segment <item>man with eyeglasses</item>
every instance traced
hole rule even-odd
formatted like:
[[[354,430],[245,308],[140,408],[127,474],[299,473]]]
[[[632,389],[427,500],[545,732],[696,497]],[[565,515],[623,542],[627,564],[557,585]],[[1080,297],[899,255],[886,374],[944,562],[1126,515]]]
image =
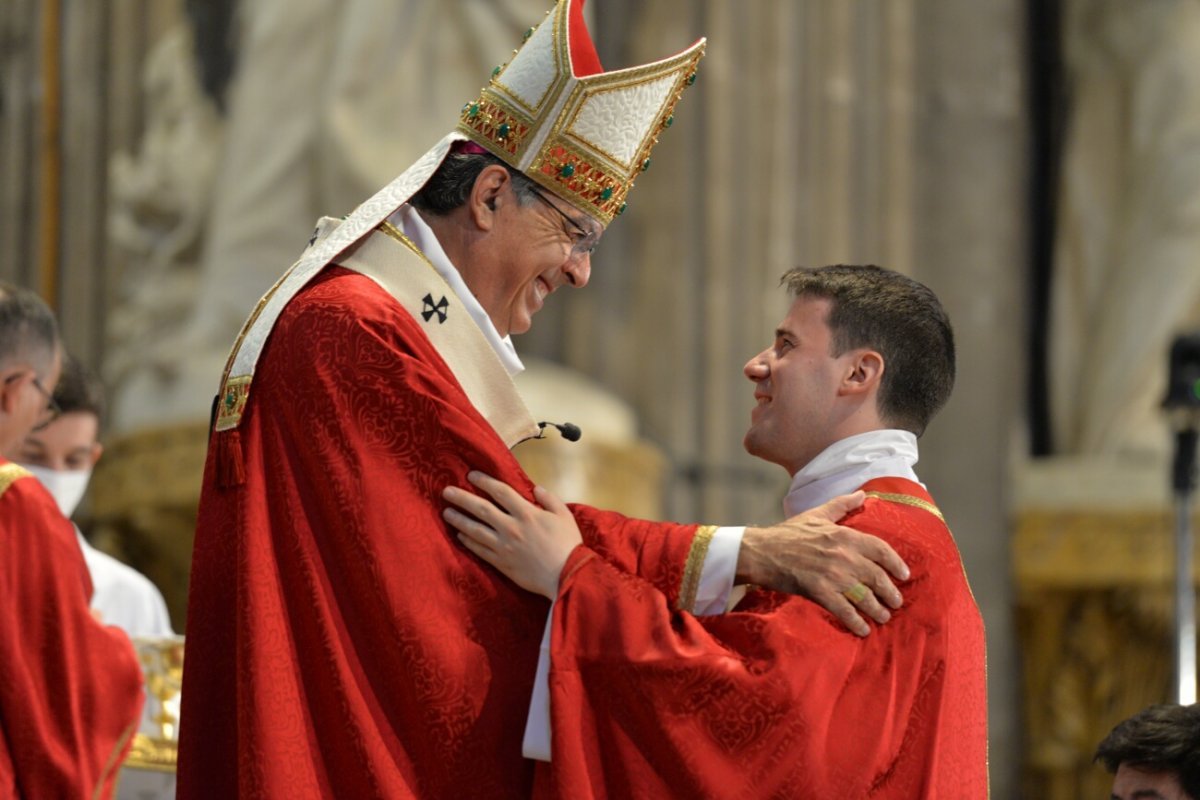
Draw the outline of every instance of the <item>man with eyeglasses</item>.
[[[72,525],[62,516],[54,500],[30,472],[0,458],[0,675],[0,797],[110,797],[117,770],[132,740],[141,707],[141,673],[130,642],[121,630],[99,624],[87,607],[93,588]],[[50,309],[31,291],[0,283],[0,452],[10,452],[29,432],[52,421],[58,412],[52,396],[62,366],[57,327]]]
[[[625,210],[626,196],[695,76],[704,42],[649,65],[605,73],[588,35],[579,0],[561,0],[510,61],[497,67],[479,98],[463,106],[458,129],[344,220],[322,220],[301,257],[259,303],[237,339],[216,398],[192,563],[178,776],[180,799],[236,796],[357,797],[529,797],[534,787],[533,756],[544,757],[546,708],[532,697],[549,607],[546,600],[512,586],[458,543],[443,523],[441,491],[476,468],[501,478],[530,498],[534,489],[508,448],[539,433],[510,379],[523,368],[509,337],[527,331],[548,295],[562,287],[583,288],[591,275],[591,254],[606,225]],[[723,611],[734,579],[812,596],[861,636],[869,630],[861,615],[883,622],[901,598],[890,578],[908,574],[898,555],[879,539],[832,525],[862,498],[835,501],[788,524],[758,529],[652,523],[582,506],[573,509],[586,541],[614,564],[649,581],[681,608],[703,614]],[[850,597],[843,592],[861,583],[870,589]]]

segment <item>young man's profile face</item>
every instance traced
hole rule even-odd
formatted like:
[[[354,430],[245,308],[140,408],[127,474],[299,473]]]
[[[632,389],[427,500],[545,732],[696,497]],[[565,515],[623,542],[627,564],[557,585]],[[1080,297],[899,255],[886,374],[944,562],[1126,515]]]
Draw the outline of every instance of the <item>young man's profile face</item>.
[[[1184,792],[1175,773],[1147,772],[1126,764],[1121,764],[1116,772],[1112,789],[1111,800],[1197,800]]]
[[[37,466],[56,471],[77,471],[91,469],[100,456],[101,446],[98,442],[98,421],[95,415],[88,412],[76,411],[64,414],[42,429],[29,433],[10,456],[13,461],[24,464]]]
[[[744,437],[744,447],[750,454],[779,465],[794,474],[829,445],[838,411],[838,385],[846,371],[846,357],[831,356],[833,336],[826,322],[832,303],[828,299],[802,296],[794,300],[788,314],[777,329],[774,344],[746,363],[744,372],[755,384],[756,405],[752,412],[750,425]]]

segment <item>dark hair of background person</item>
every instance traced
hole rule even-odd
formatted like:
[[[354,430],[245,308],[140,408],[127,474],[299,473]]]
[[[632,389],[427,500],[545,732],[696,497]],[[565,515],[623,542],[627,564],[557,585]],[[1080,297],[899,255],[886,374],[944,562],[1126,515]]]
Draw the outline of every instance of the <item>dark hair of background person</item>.
[[[75,357],[68,353],[64,358],[62,372],[53,396],[61,414],[76,412],[82,412],[94,414],[102,428],[105,420],[106,406],[104,388],[98,377]]]
[[[1159,704],[1150,706],[1118,724],[1099,745],[1092,761],[1102,762],[1107,770],[1114,774],[1122,764],[1148,772],[1175,773],[1183,790],[1192,798],[1200,800],[1200,705]]]

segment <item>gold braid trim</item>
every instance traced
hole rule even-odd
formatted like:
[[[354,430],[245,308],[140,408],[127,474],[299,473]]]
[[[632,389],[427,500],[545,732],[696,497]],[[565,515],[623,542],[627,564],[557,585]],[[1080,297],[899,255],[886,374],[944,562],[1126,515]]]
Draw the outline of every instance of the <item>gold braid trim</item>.
[[[429,258],[422,253],[413,241],[405,235],[402,231],[389,221],[385,220],[377,226],[378,230],[406,247],[427,262]]]
[[[22,478],[31,476],[32,473],[19,465],[14,463],[8,463],[0,466],[0,496],[17,480]]]
[[[702,571],[709,547],[718,526],[702,525],[697,528],[689,552],[681,585],[679,598],[676,606],[678,610],[692,611],[695,604]]]
[[[110,775],[120,766],[120,756],[126,745],[138,726],[138,722],[134,721],[122,732],[113,748],[101,773],[92,795],[93,800],[101,798],[104,786]]]
[[[922,509],[932,514],[945,524],[945,519],[943,515],[935,505],[919,498],[908,495],[891,493],[873,492],[867,492],[866,496]]]

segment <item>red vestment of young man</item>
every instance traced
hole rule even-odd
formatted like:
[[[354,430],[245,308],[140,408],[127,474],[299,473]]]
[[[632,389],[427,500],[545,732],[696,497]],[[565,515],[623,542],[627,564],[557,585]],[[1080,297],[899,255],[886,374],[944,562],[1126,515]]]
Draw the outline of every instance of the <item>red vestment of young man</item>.
[[[0,798],[105,798],[111,795],[119,766],[135,734],[141,711],[141,670],[129,639],[120,629],[99,624],[88,608],[92,587],[73,526],[62,516],[54,500],[28,471],[0,458],[0,744]]]
[[[539,778],[539,795],[569,798],[955,798],[987,797],[985,642],[981,616],[971,595],[954,541],[927,493],[917,483],[895,477],[867,482],[868,500],[843,523],[887,540],[912,569],[912,579],[903,585],[904,605],[865,638],[855,637],[816,604],[768,591],[751,591],[732,613],[699,619],[676,611],[653,588],[596,557],[585,545],[575,549],[565,566],[554,614],[550,676],[553,762]]]
[[[442,488],[462,484],[469,469],[484,470],[532,497],[532,485],[488,422],[476,411],[421,327],[438,324],[437,315],[419,321],[369,277],[329,266],[287,304],[264,347],[239,432],[244,484],[221,487],[213,447],[206,468],[192,569],[178,780],[180,797],[376,798],[529,797],[534,766],[520,751],[549,601],[520,589],[462,547],[442,521]],[[639,574],[670,594],[680,586],[695,527],[635,521],[585,507],[574,509],[587,542],[624,571]]]

